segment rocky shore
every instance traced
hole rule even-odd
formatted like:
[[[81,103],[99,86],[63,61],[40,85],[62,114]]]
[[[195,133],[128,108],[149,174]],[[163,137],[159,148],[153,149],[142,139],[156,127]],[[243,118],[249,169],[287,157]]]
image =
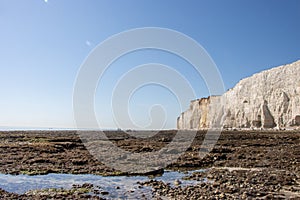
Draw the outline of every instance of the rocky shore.
[[[204,173],[195,173],[191,176],[185,178],[188,179],[203,181],[203,182],[194,186],[180,187],[181,186],[173,187],[161,181],[152,181],[152,180],[142,183],[144,185],[153,187],[154,198],[159,199],[165,197],[169,199],[186,199],[187,197],[190,199],[261,199],[299,199],[300,186],[298,181],[297,183],[297,175],[284,170],[269,169],[237,168],[213,168]]]
[[[162,199],[166,197],[170,199],[289,199],[300,199],[300,193],[300,131],[223,131],[214,149],[201,160],[199,156],[200,148],[205,135],[205,131],[198,131],[196,136],[190,148],[175,162],[170,164],[166,169],[182,171],[196,169],[205,169],[205,172],[197,172],[191,175],[187,175],[184,179],[199,180],[200,184],[184,186],[179,181],[173,186],[160,181],[150,179],[144,182],[140,183],[141,187],[152,187],[152,196],[145,196],[145,199]],[[91,156],[82,143],[75,131],[5,131],[0,133],[0,172],[6,174],[27,174],[32,175],[54,173],[92,174],[109,175],[131,175],[113,170]],[[143,152],[156,151],[171,141],[177,131],[162,131],[151,138],[139,139],[116,131],[107,133],[112,141],[121,148],[131,152]],[[89,184],[81,186],[75,186],[69,190],[45,190],[16,195],[0,189],[0,197],[4,199],[93,199],[105,198],[105,195],[97,195]]]
[[[4,190],[0,189],[0,195],[1,199],[17,199],[21,200],[36,199],[42,200],[53,199],[83,199],[100,200],[105,199],[98,196],[96,195],[102,193],[108,193],[105,191],[101,191],[101,193],[98,189],[94,189],[93,185],[86,183],[88,184],[79,185],[75,185],[70,189],[56,189],[52,188],[40,190],[29,191],[24,194],[20,195],[14,193],[10,193]]]

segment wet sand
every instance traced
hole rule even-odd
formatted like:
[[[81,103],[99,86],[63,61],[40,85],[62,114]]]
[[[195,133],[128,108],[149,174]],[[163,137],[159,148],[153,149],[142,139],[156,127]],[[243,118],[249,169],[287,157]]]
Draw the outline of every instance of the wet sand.
[[[198,180],[206,178],[210,181],[192,186],[181,186],[179,182],[175,188],[163,182],[152,180],[140,183],[141,187],[146,186],[152,186],[153,195],[144,199],[149,199],[166,197],[170,199],[246,199],[298,199],[300,190],[300,131],[223,131],[213,150],[202,159],[198,155],[206,131],[199,131],[190,148],[175,162],[169,165],[166,169],[177,170],[207,169],[205,173],[194,173],[185,179]],[[88,152],[75,131],[2,131],[0,135],[0,145],[1,159],[0,172],[6,174],[27,174],[31,175],[56,173],[115,175],[131,175],[116,171],[97,160]],[[170,142],[177,131],[162,131],[153,137],[144,139],[137,139],[117,131],[107,131],[107,136],[119,147],[131,152],[149,152],[158,150]],[[0,197],[5,198],[33,199],[86,198],[101,198],[87,192],[83,189],[78,190],[74,189],[66,191],[51,191],[51,194],[44,191],[19,195],[0,190]],[[159,170],[158,174],[163,172]]]

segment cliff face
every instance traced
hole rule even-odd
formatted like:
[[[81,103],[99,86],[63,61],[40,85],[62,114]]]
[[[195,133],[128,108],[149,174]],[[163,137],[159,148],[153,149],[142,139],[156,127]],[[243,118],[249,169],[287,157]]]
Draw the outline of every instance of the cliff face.
[[[225,93],[221,96],[214,96],[191,101],[190,108],[179,116],[177,120],[177,129],[199,129],[212,127],[213,123],[220,121],[223,127],[228,128],[273,128],[296,127],[300,126],[300,61],[297,62],[263,71],[240,81],[236,86]],[[224,105],[220,105],[220,101],[225,102]]]

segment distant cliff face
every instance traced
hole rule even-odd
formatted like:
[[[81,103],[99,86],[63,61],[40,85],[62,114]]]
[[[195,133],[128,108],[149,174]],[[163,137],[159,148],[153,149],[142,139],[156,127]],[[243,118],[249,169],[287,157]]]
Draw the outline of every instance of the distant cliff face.
[[[300,61],[297,62],[263,71],[240,81],[235,87],[231,89],[221,96],[214,96],[191,101],[190,108],[179,116],[177,120],[177,129],[199,129],[212,127],[212,124],[221,119],[222,126],[225,128],[275,128],[296,127],[300,127]],[[221,100],[226,103],[223,105],[219,104]],[[223,112],[219,112],[221,108]]]

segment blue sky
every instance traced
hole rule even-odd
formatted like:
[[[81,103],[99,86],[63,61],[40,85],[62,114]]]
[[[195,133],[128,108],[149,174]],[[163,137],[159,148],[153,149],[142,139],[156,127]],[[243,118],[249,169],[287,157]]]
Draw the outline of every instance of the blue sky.
[[[276,0],[262,1],[213,1],[179,1],[169,0],[161,1],[131,0],[127,1],[65,0],[29,0],[25,1],[9,0],[2,0],[0,4],[0,56],[0,87],[1,91],[0,106],[0,127],[40,127],[69,128],[74,127],[72,101],[73,86],[79,69],[84,60],[96,46],[110,36],[129,29],[145,27],[160,27],[172,29],[184,33],[195,40],[204,47],[216,64],[223,79],[226,89],[233,87],[240,79],[265,69],[295,61],[300,59],[300,1],[281,1]],[[95,97],[95,112],[103,128],[117,128],[112,118],[112,113],[108,97],[117,81],[123,73],[140,64],[153,62],[166,64],[175,68],[189,80],[199,98],[209,94],[204,83],[184,61],[172,55],[158,51],[150,50],[131,54],[118,60],[103,77],[104,84],[99,84]],[[156,85],[150,85],[139,89],[133,96],[129,103],[129,111],[132,117],[141,126],[146,126],[149,122],[149,106],[159,104],[164,106],[166,118],[166,128],[175,128],[176,119],[180,112],[189,107],[189,102],[179,108],[175,97],[167,90]]]

